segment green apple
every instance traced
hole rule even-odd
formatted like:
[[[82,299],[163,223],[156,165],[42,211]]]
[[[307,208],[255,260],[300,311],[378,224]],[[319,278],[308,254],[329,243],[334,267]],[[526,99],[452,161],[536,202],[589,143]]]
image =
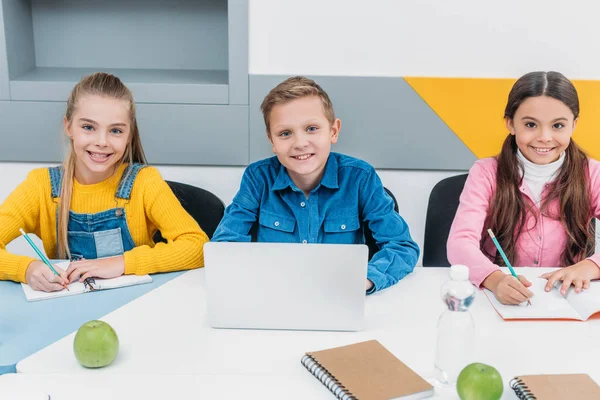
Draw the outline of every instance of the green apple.
[[[472,363],[464,368],[459,375],[457,381],[457,391],[461,400],[499,400],[503,392],[503,383],[501,375],[494,367],[481,363]]]
[[[78,361],[82,366],[90,368],[97,368],[106,366],[113,362],[118,353],[119,347],[119,342],[118,337],[115,331],[110,325],[105,322],[97,320],[93,320],[85,323],[79,328],[75,336],[73,347],[75,356]]]

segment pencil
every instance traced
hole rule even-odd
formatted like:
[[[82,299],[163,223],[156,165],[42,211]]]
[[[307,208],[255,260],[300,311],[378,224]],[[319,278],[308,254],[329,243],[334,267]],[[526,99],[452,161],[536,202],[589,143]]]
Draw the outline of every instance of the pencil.
[[[488,229],[487,231],[496,247],[501,256],[512,275],[518,280],[520,279],[518,277],[506,256],[504,252],[496,238],[491,229]],[[529,299],[527,301],[530,306],[532,304],[531,303]]]
[[[29,244],[34,250],[40,258],[51,270],[56,276],[60,276],[59,274],[48,259],[28,236],[22,228],[19,229],[19,230]],[[65,285],[62,286],[69,291],[70,291],[68,287]]]

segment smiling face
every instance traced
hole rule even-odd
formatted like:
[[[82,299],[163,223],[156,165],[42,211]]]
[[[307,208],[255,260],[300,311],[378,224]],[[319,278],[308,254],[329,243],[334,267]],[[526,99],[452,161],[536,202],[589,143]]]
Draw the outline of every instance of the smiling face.
[[[340,120],[336,119],[332,124],[325,115],[321,98],[317,96],[308,96],[292,100],[288,102],[276,105],[272,109],[270,115],[270,130],[268,134],[273,150],[281,164],[285,166],[291,178],[298,188],[302,190],[307,194],[318,185],[322,177],[331,149],[331,145],[337,142],[341,124]]]
[[[75,177],[79,183],[86,184],[98,183],[110,177],[114,172],[117,166],[121,161],[129,144],[131,122],[129,101],[96,95],[83,95],[78,99],[74,112],[70,121],[64,120],[65,130],[72,142],[72,150],[76,156],[75,169]]]
[[[548,164],[557,160],[561,154],[568,147],[577,122],[571,109],[561,101],[548,96],[527,97],[516,111],[513,119],[507,118],[506,125],[511,134],[515,136],[517,146],[523,155],[530,161],[536,164]]]

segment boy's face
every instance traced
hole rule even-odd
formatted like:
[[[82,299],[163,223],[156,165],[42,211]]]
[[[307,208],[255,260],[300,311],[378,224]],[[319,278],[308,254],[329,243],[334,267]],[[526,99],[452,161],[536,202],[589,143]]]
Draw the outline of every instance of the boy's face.
[[[280,162],[284,165],[295,184],[304,191],[308,191],[317,186],[321,179],[331,150],[331,145],[337,142],[341,123],[339,119],[335,120],[333,124],[329,122],[324,112],[321,99],[317,96],[310,96],[293,100],[289,102],[277,105],[272,108],[270,116],[270,132],[267,133],[272,144],[272,149]]]

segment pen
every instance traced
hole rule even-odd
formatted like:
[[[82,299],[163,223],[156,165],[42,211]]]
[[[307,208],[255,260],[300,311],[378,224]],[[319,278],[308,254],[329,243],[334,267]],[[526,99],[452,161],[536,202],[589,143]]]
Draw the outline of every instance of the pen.
[[[58,272],[56,270],[52,265],[48,259],[39,249],[34,243],[28,236],[22,228],[19,229],[19,230],[29,244],[34,250],[40,258],[52,271],[56,276],[60,276]],[[69,288],[65,285],[62,286],[70,292]]]
[[[488,229],[487,231],[501,256],[512,275],[518,280],[520,280],[519,279],[512,266],[511,265],[504,252],[496,238],[491,229]],[[531,303],[529,299],[527,301],[530,306],[532,304]]]

